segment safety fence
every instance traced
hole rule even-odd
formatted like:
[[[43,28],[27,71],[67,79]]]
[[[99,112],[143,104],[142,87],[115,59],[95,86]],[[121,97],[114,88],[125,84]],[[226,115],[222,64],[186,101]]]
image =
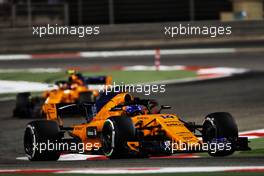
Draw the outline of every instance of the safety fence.
[[[77,0],[75,1],[71,0],[57,1],[50,3],[43,1],[37,1],[39,2],[28,0],[23,1],[20,3],[8,3],[0,4],[0,26],[7,27],[22,27],[34,25],[47,24],[85,25],[92,24],[112,24],[158,22],[181,21],[212,20],[218,20],[220,17],[220,13],[224,11],[232,11],[232,4],[230,0],[144,0],[146,1],[138,0],[99,0],[101,1],[93,0]]]
[[[83,37],[81,38],[75,35],[46,35],[41,38],[38,36],[32,34],[32,28],[12,28],[14,29],[4,28],[0,29],[0,36],[0,53],[33,53],[37,52],[41,53],[46,52],[53,52],[97,50],[135,49],[164,48],[187,48],[191,45],[197,48],[218,46],[223,47],[233,47],[237,44],[241,45],[245,45],[250,42],[255,45],[259,46],[263,46],[264,36],[264,21],[240,21],[232,22],[206,21],[197,21],[195,22],[151,23],[138,25],[138,24],[99,25],[101,34],[97,35]],[[196,35],[178,35],[172,38],[171,36],[165,34],[165,26],[180,26],[178,25],[189,26],[187,25],[200,27],[205,26],[228,26],[232,27],[232,34],[220,36],[213,38],[207,35],[206,36]]]

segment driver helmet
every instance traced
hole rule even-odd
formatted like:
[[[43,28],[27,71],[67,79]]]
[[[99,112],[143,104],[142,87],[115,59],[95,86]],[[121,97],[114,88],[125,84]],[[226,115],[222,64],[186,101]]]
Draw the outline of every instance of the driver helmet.
[[[129,116],[134,116],[140,114],[144,114],[144,111],[142,106],[140,105],[130,105],[126,107],[126,111]]]
[[[69,83],[70,81],[73,85],[73,83],[80,85],[84,85],[84,80],[83,76],[79,73],[78,74],[74,74],[70,75],[69,79]]]

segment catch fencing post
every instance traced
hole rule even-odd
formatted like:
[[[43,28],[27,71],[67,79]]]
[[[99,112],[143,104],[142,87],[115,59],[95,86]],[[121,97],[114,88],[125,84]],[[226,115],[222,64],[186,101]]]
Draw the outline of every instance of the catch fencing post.
[[[31,0],[27,0],[27,11],[28,15],[27,13],[28,20],[27,18],[28,22],[28,27],[31,27],[32,25],[32,5]]]
[[[190,21],[194,21],[195,19],[195,0],[190,0],[189,3],[190,3],[189,7],[190,15]]]
[[[83,1],[82,0],[78,0],[78,25],[82,25],[83,19],[83,12],[82,14],[83,8]]]
[[[11,26],[14,27],[15,27],[16,23],[15,25],[16,21],[16,4],[13,4],[12,2],[12,9],[11,20],[12,18],[11,22]]]
[[[115,23],[114,10],[114,1],[112,0],[108,0],[109,15],[109,24],[111,24],[111,25]]]
[[[69,24],[69,8],[68,3],[64,3],[64,25],[68,26]]]

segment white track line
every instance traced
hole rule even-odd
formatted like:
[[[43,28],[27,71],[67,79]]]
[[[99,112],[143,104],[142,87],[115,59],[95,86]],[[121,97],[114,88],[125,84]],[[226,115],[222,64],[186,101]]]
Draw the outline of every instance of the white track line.
[[[133,66],[126,66],[121,69],[124,71],[154,71],[156,70],[156,66],[152,66],[140,65],[135,65]],[[170,66],[164,65],[160,65],[159,67],[159,71],[171,71],[184,70],[186,67],[182,65],[174,65]]]
[[[255,130],[251,130],[245,131],[238,133],[241,135],[252,133],[264,133],[264,129],[259,129]]]
[[[253,130],[241,132],[239,134],[240,136],[244,136],[249,138],[250,139],[254,139],[263,137],[264,131],[264,129],[261,129],[257,130]],[[260,134],[262,135],[258,135],[258,133]]]
[[[155,50],[127,50],[125,51],[112,51],[88,52],[80,52],[80,56],[83,57],[87,58],[102,57],[112,57],[123,56],[121,57],[130,56],[154,56],[155,54]],[[207,49],[166,49],[160,50],[160,54],[163,55],[179,55],[198,54],[205,54],[224,53],[232,53],[236,52],[236,49],[232,48],[209,48]]]
[[[32,59],[32,56],[28,54],[1,54],[0,57],[0,61],[3,60],[27,60]]]
[[[143,85],[150,84],[175,84],[191,82],[205,80],[228,77],[228,76],[232,76],[234,74],[239,74],[247,72],[249,70],[245,69],[237,68],[221,67],[203,68],[201,67],[196,70],[198,76],[196,77],[179,79],[169,80],[156,81],[147,83],[137,83],[140,84],[145,84]],[[48,84],[32,82],[22,81],[1,81],[0,79],[0,93],[12,93],[30,91],[41,91],[50,89]],[[37,68],[33,69],[29,69],[27,70],[21,69],[0,69],[0,73],[14,73],[18,72],[25,71],[32,73],[37,73],[42,72],[53,73],[62,71],[62,69],[58,68]],[[131,66],[123,67],[122,70],[126,71],[130,70],[134,71],[145,70],[153,70],[157,69],[153,66],[137,65],[133,66]],[[180,65],[174,65],[170,66],[162,65],[160,67],[161,71],[182,70],[188,70],[188,67]]]
[[[116,57],[137,56],[154,56],[155,54],[155,50],[125,50],[123,51],[94,51],[76,52],[76,56],[77,55],[82,58],[86,58],[107,57]],[[237,49],[233,48],[205,48],[207,49],[200,48],[202,49],[164,49],[160,50],[160,54],[163,55],[180,55],[199,54],[206,54],[227,53],[235,53]],[[27,60],[37,58],[38,53],[33,56],[34,55],[26,54],[1,54],[0,57],[0,61],[7,60]],[[70,54],[65,53],[60,55],[61,58],[67,58],[71,57],[72,53]],[[46,54],[47,58],[49,58],[53,56],[55,54]]]
[[[244,73],[250,70],[246,69],[240,68],[222,67],[214,67],[212,68],[202,68],[197,71],[197,72],[199,75],[206,74],[231,74],[229,75],[235,74],[239,74]]]
[[[67,171],[60,171],[56,173],[61,173],[66,174],[64,173],[84,174],[135,174],[164,173],[181,173],[202,172],[220,172],[237,171],[256,170],[263,170],[264,166],[234,166],[232,167],[159,167],[147,168],[149,167],[143,168],[145,167],[139,168],[105,168],[85,169],[79,169]]]
[[[68,161],[85,160],[91,159],[95,158],[104,156],[102,155],[95,155],[79,154],[64,154],[63,156],[62,154],[59,160],[60,161]],[[239,136],[249,137],[250,139],[259,138],[259,136],[247,136],[247,134],[258,133],[264,133],[264,129],[256,129],[258,130],[253,130],[241,132],[240,131]],[[28,158],[26,157],[18,157],[15,159],[20,160],[28,160]]]
[[[19,81],[12,81],[0,80],[0,94],[5,93],[12,93],[34,91],[42,91],[50,89],[50,86],[48,84],[35,82]]]
[[[97,157],[101,157],[104,155],[95,155],[79,154],[64,154],[62,155],[61,155],[58,161],[83,161],[88,159],[99,158]],[[28,158],[24,156],[22,157],[18,157],[15,159],[19,160],[23,160],[27,161],[28,159]]]
[[[32,73],[56,73],[61,72],[64,70],[60,68],[29,68],[27,69],[0,69],[0,73],[17,73],[21,72]]]
[[[208,172],[264,172],[264,166],[221,166],[201,167],[197,166],[199,167],[140,167],[118,168],[91,168],[81,169],[83,168],[76,169],[72,168],[66,169],[16,169],[4,169],[0,170],[0,173],[21,173],[19,172],[28,173],[40,173],[38,172],[46,173],[67,174],[135,174],[166,173],[187,173]]]

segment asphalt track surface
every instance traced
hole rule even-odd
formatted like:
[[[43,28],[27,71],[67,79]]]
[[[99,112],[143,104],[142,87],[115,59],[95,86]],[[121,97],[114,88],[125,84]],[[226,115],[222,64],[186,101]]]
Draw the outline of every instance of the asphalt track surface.
[[[211,112],[220,111],[227,111],[233,114],[238,124],[240,131],[263,128],[264,120],[264,71],[264,66],[263,53],[254,53],[215,54],[175,56],[162,57],[162,64],[167,65],[197,65],[226,66],[248,68],[254,70],[250,73],[235,76],[230,78],[192,83],[169,85],[166,86],[166,93],[153,95],[152,98],[156,98],[163,104],[168,104],[174,107],[172,112],[175,112],[184,119],[188,121],[194,121],[201,123],[206,115]],[[204,158],[184,159],[126,159],[98,161],[37,162],[19,161],[14,158],[20,156],[24,156],[22,139],[25,126],[31,119],[17,119],[11,117],[14,101],[5,101],[0,103],[0,168],[65,168],[112,167],[145,167],[172,166],[232,166],[243,165],[247,166],[254,165],[263,165],[264,161],[264,157],[238,157],[212,158],[208,157]],[[153,65],[153,58],[149,57],[135,58],[110,58],[106,61],[101,58],[95,59],[67,59],[61,60],[57,59],[24,61],[0,61],[0,68],[59,67],[91,65],[111,66],[116,65],[134,65],[138,64],[145,65]]]

